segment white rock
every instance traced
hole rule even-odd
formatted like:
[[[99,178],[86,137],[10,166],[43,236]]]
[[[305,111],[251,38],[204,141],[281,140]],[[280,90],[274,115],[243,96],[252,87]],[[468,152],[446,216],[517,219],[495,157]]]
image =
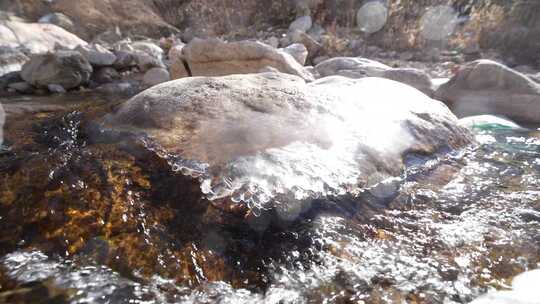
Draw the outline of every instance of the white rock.
[[[73,34],[68,32],[60,27],[52,24],[31,23],[27,23],[12,21],[5,21],[0,24],[0,47],[8,46],[26,48],[33,54],[44,53],[54,51],[57,45],[66,49],[72,49],[80,45],[86,45],[86,42]]]

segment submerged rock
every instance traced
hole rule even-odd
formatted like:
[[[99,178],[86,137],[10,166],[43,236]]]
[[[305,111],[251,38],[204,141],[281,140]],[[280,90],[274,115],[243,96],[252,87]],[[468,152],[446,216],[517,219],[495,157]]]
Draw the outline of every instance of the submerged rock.
[[[79,52],[71,51],[58,51],[53,54],[34,55],[23,67],[21,73],[21,77],[30,84],[37,87],[46,87],[50,84],[55,84],[60,85],[66,89],[71,89],[88,82],[93,70],[90,64]]]
[[[191,76],[219,76],[235,74],[255,73],[265,66],[270,66],[276,68],[281,72],[299,76],[308,81],[313,80],[312,75],[304,70],[304,68],[290,55],[263,43],[251,41],[243,41],[227,43],[217,39],[210,39],[206,40],[198,39],[194,39],[183,48],[183,54],[191,72]]]
[[[67,49],[72,49],[80,45],[86,45],[86,42],[73,34],[53,24],[29,23],[11,21],[7,21],[0,24],[0,35],[2,38],[0,41],[0,47],[6,46],[17,47],[28,49],[30,53],[34,54],[54,51],[57,46]]]
[[[532,123],[540,123],[540,85],[536,83],[524,75],[501,64],[488,60],[479,60],[464,65],[450,81],[440,86],[435,94],[436,98],[446,102],[458,116],[486,114],[504,115],[519,122]]]
[[[324,78],[307,85],[300,77],[278,73],[185,78],[156,86],[139,94],[124,104],[116,114],[108,118],[108,123],[119,130],[142,132],[149,136],[156,150],[168,159],[175,170],[196,178],[200,185],[200,196],[226,206],[246,207],[250,210],[274,210],[282,220],[292,220],[307,208],[313,199],[329,196],[358,193],[362,188],[374,185],[387,178],[399,175],[404,167],[403,159],[409,152],[434,153],[442,149],[462,147],[471,141],[469,131],[457,125],[457,120],[446,106],[403,84],[380,78],[368,78],[356,80],[339,77]]]
[[[480,129],[497,128],[501,128],[520,129],[521,127],[517,124],[510,120],[504,118],[491,115],[478,115],[476,116],[472,116],[463,118],[459,120],[459,124],[470,129]]]

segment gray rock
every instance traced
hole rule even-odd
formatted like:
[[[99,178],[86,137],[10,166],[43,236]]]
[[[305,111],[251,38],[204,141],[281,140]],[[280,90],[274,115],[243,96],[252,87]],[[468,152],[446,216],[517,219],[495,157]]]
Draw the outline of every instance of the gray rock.
[[[298,43],[294,43],[285,48],[281,49],[285,52],[291,55],[296,61],[302,65],[305,65],[307,57],[308,57],[308,51],[306,47],[302,44]]]
[[[110,66],[114,64],[117,58],[116,58],[115,54],[110,51],[104,47],[98,44],[88,44],[90,45],[76,47],[78,48],[74,49],[79,52],[89,61],[91,65],[99,67],[102,66]]]
[[[66,89],[69,89],[77,87],[88,82],[93,70],[90,64],[79,52],[73,51],[58,51],[54,54],[50,53],[41,55],[34,55],[23,67],[21,73],[21,77],[30,84],[37,87],[46,87],[50,84],[56,84],[60,85]]]
[[[38,20],[38,23],[44,23],[53,24],[62,28],[70,32],[74,32],[75,28],[75,26],[73,22],[69,17],[64,14],[60,13],[52,13],[46,15],[42,17]]]
[[[301,77],[280,73],[265,73],[217,77],[191,77],[172,81],[155,86],[139,94],[123,104],[116,114],[109,116],[106,122],[118,131],[122,130],[146,135],[149,141],[157,144],[163,152],[174,156],[173,168],[195,182],[193,204],[200,203],[200,196],[220,203],[222,207],[244,205],[246,209],[267,210],[276,214],[277,220],[290,221],[310,207],[312,200],[359,191],[401,174],[405,166],[404,160],[410,151],[431,154],[442,149],[460,148],[470,143],[472,136],[468,130],[457,125],[457,119],[445,105],[432,99],[408,86],[382,78],[349,79],[337,76],[324,78],[308,84]]]
[[[319,74],[323,77],[335,75],[340,75],[352,78],[375,77],[382,77],[386,71],[392,68],[388,66],[376,61],[364,58],[356,57],[336,57],[324,61],[316,65],[315,67]]]
[[[14,48],[10,47],[5,47],[0,47],[0,77],[8,73],[13,72],[20,71],[22,67],[29,59],[25,54]]]
[[[30,94],[34,93],[34,89],[31,85],[26,82],[15,82],[17,83],[12,83],[8,84],[8,88],[12,89],[20,93],[26,94]]]
[[[55,84],[49,84],[47,87],[50,92],[53,93],[62,94],[66,93],[66,91],[61,85]]]
[[[134,85],[128,82],[119,82],[115,83],[110,83],[104,84],[96,88],[96,91],[104,94],[111,95],[130,95],[135,93],[137,89]]]
[[[441,85],[435,94],[436,98],[447,103],[458,116],[467,116],[485,114],[503,115],[518,122],[531,123],[540,123],[540,85],[524,75],[501,64],[488,60],[479,60],[464,65],[450,81]]]
[[[136,57],[134,53],[132,52],[117,50],[119,51],[114,51],[115,57],[116,55],[116,60],[113,64],[113,68],[121,70],[126,69],[133,67],[137,65]]]
[[[152,68],[145,73],[143,80],[143,84],[147,86],[153,86],[170,80],[170,75],[168,71],[166,69],[162,68]]]
[[[18,71],[14,72],[12,72],[5,74],[2,76],[0,76],[0,90],[5,90],[8,86],[8,85],[12,83],[23,82],[23,80],[20,76],[20,72]]]
[[[329,59],[331,58],[328,56],[318,56],[313,59],[313,64],[316,65],[320,63]]]
[[[120,79],[120,75],[114,68],[108,67],[102,67],[95,71],[93,75],[92,76],[92,80],[97,83],[99,84],[103,84],[112,82],[116,80]]]
[[[313,58],[318,55],[322,48],[322,45],[314,39],[309,35],[303,32],[299,31],[292,31],[288,34],[290,41],[288,45],[287,43],[287,47],[290,43],[298,43],[302,44],[307,48],[308,52],[308,56],[309,58]]]
[[[110,83],[104,84],[96,88],[96,91],[104,94],[111,95],[130,95],[135,93],[137,89],[134,85],[128,82],[119,82],[115,83]]]
[[[142,72],[148,71],[150,69],[156,67],[160,67],[164,68],[166,66],[163,62],[163,50],[157,45],[153,43],[149,42],[136,42],[131,45],[135,51],[137,65]]]
[[[297,30],[305,33],[306,32],[312,27],[312,20],[311,16],[302,16],[300,17],[299,17],[294,21],[290,24],[289,29],[290,31],[294,31]]]
[[[269,45],[275,48],[278,48],[279,46],[279,39],[277,37],[273,36],[269,38],[267,38],[269,39],[265,42]]]
[[[128,52],[132,53],[135,58],[138,67],[143,73],[154,67],[165,67],[165,64],[163,62],[163,57],[164,51],[157,45],[152,42],[146,41],[142,41],[132,42],[128,40],[126,41],[122,41],[115,44],[114,49],[117,51],[121,51]]]

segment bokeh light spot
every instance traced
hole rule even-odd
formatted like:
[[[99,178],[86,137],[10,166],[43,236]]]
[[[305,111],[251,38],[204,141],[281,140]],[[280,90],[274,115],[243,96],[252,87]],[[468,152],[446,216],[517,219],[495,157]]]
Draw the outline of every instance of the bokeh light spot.
[[[420,21],[421,27],[421,33],[423,37],[429,40],[439,41],[444,40],[453,33],[458,22],[458,14],[451,6],[442,5],[429,8],[423,16]]]
[[[371,34],[377,32],[383,28],[387,21],[388,14],[388,10],[384,4],[378,1],[366,2],[358,11],[357,16],[357,24],[361,31]]]

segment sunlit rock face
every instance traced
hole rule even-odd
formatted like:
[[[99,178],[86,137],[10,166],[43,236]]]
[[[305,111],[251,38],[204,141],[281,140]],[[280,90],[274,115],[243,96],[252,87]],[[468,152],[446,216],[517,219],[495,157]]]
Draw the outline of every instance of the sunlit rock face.
[[[6,21],[0,25],[0,37],[3,37],[0,41],[0,46],[18,47],[21,46],[27,49],[32,53],[43,53],[54,50],[56,45],[66,48],[72,49],[80,45],[86,45],[87,43],[76,36],[57,26],[52,24],[31,23],[27,23],[15,21]]]
[[[356,193],[363,188],[400,174],[404,166],[403,157],[408,153],[433,153],[448,148],[457,148],[468,144],[471,140],[467,129],[457,126],[457,120],[445,105],[429,98],[413,88],[393,81],[379,78],[350,79],[338,76],[329,77],[307,84],[299,77],[278,73],[187,78],[161,84],[141,93],[124,104],[117,113],[107,118],[108,122],[119,129],[147,134],[149,146],[168,159],[174,169],[199,179],[201,194],[210,200],[245,205],[251,210],[275,210],[284,220],[291,220],[308,207],[311,200],[330,196]]]
[[[275,68],[282,73],[286,73],[298,76],[308,81],[313,80],[313,76],[304,69],[292,56],[287,53],[260,42],[254,41],[249,41],[225,42],[218,39],[194,39],[184,47],[182,51],[185,60],[193,76],[221,76],[235,74],[255,73],[267,66]]]
[[[506,116],[519,122],[534,123],[540,123],[540,86],[526,76],[499,63],[488,60],[479,60],[467,64],[448,82],[441,85],[435,93],[436,98],[447,102],[458,116],[465,116],[483,114],[493,114]]]

